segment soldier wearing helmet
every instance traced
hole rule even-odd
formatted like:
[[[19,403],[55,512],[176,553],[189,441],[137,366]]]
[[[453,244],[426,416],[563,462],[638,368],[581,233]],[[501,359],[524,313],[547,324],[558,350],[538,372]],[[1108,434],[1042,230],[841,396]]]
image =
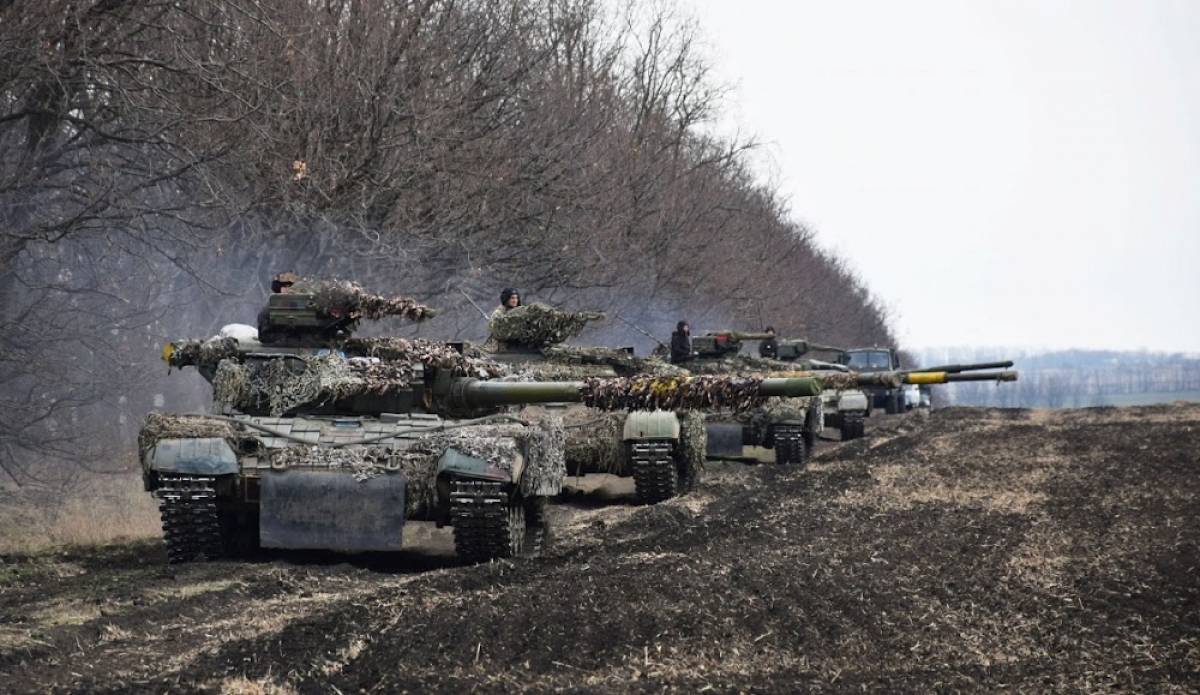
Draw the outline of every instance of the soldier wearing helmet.
[[[513,288],[504,288],[500,294],[500,305],[492,312],[492,318],[500,316],[512,309],[521,306],[520,294]]]
[[[290,272],[280,272],[272,278],[271,287],[273,293],[286,293],[292,285],[299,281],[299,277],[295,274]]]

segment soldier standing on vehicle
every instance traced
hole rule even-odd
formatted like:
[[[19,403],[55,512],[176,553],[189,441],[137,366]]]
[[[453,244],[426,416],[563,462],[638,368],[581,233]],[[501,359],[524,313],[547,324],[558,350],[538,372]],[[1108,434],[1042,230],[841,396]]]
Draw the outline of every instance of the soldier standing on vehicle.
[[[770,359],[774,359],[778,357],[778,343],[775,337],[776,333],[773,326],[767,326],[765,332],[771,336],[760,342],[758,350],[761,357]]]
[[[676,330],[671,337],[671,352],[670,359],[671,363],[676,364],[692,360],[695,355],[693,351],[689,324],[685,321],[679,321]]]

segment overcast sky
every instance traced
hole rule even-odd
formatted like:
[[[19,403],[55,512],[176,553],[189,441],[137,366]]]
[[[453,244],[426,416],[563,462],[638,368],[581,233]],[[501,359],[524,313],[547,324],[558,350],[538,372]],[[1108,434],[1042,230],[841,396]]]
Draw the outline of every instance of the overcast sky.
[[[897,336],[906,347],[985,346],[1136,349],[1200,352],[1200,0],[738,0],[680,0],[697,16],[718,80],[731,85],[723,130],[736,127],[764,142],[761,171],[789,198],[795,217],[817,231],[817,242],[845,257],[894,313]]]

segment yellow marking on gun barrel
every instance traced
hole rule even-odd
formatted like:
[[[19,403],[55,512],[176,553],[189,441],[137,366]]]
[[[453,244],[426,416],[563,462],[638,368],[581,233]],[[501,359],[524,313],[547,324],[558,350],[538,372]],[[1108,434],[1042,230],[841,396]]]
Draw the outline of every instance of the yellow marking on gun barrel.
[[[172,356],[175,350],[175,346],[174,343],[169,343],[165,345],[162,351],[162,358],[164,362],[169,364],[170,357]]]
[[[915,372],[907,374],[907,383],[912,384],[941,384],[946,383],[946,372]]]

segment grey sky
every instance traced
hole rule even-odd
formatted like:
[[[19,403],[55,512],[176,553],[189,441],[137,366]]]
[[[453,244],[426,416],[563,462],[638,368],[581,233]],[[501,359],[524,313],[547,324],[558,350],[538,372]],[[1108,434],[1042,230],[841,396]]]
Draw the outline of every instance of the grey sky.
[[[761,170],[790,198],[795,217],[816,229],[819,242],[845,257],[896,315],[895,326],[902,343],[917,348],[959,345],[1200,351],[1200,79],[1200,0],[935,1],[687,0],[710,46],[716,78],[733,86],[727,101],[728,123],[766,144]]]

